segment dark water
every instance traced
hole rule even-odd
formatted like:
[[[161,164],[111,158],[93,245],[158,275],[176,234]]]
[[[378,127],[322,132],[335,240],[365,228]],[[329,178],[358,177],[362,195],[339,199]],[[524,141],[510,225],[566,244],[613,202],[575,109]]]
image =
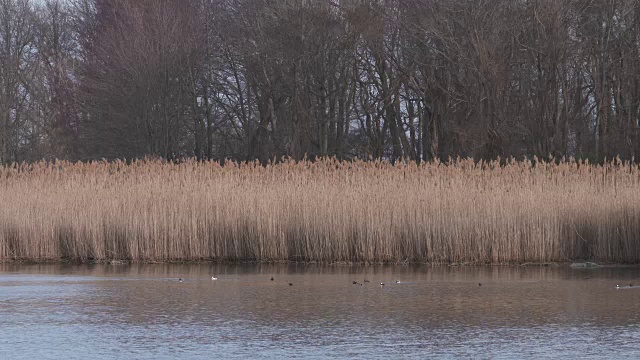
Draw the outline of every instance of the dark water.
[[[640,268],[613,268],[587,269],[524,267],[392,267],[171,265],[111,266],[23,266],[0,264],[0,359],[65,358],[226,358],[417,358],[640,358],[640,287],[616,289],[616,285],[640,284]],[[371,282],[353,286],[352,281],[362,282],[366,278]]]

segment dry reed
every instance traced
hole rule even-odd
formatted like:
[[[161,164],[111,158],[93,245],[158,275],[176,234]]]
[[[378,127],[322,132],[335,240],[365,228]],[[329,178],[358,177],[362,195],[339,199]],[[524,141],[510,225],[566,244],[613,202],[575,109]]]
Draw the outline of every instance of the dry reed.
[[[79,261],[121,259],[136,261],[210,260],[250,259],[264,261],[290,260],[303,261],[473,263],[556,262],[579,258],[603,261],[634,263],[640,261],[640,168],[636,164],[614,161],[599,166],[571,160],[557,164],[538,161],[473,163],[470,159],[444,163],[393,165],[382,162],[342,162],[326,160],[316,162],[284,162],[276,165],[197,163],[170,164],[159,161],[70,163],[64,162],[12,165],[0,169],[0,259],[27,259],[36,261],[70,259]]]

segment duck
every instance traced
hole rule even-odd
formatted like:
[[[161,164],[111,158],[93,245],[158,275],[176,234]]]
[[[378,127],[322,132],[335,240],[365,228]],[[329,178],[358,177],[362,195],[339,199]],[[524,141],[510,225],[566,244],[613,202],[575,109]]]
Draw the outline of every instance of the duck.
[[[482,286],[482,284],[480,283],[478,283],[478,286]]]
[[[398,284],[402,282],[400,280],[396,280],[395,283]]]
[[[287,285],[292,286],[293,286],[293,282],[292,284],[291,282]]]
[[[357,285],[359,283],[356,281],[352,281],[353,286],[354,285]]]
[[[364,283],[369,283],[370,281],[369,280],[365,278],[364,281]]]
[[[218,280],[218,278],[213,276],[211,278],[212,281]]]
[[[616,285],[616,289],[620,289],[620,285]]]
[[[270,281],[274,281],[274,278],[272,277],[271,276]]]
[[[180,277],[178,281],[181,283],[183,282],[183,279],[181,278]]]
[[[382,287],[384,287],[385,284],[381,282],[380,285]]]

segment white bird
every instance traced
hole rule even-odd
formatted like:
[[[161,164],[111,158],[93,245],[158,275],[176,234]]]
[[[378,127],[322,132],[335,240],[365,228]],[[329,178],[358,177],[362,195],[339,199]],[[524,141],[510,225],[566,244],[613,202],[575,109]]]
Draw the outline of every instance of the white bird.
[[[218,278],[213,276],[211,278],[212,281],[218,280]]]
[[[618,285],[616,285],[616,289],[620,289],[620,286]]]

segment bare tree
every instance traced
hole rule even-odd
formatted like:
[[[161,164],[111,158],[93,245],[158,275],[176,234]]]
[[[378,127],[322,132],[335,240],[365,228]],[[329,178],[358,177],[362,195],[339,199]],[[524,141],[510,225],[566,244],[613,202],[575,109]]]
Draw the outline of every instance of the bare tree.
[[[38,137],[34,132],[38,132],[37,125],[32,123],[33,117],[29,114],[31,85],[29,80],[37,65],[35,45],[36,27],[36,17],[31,3],[27,0],[0,0],[0,151],[0,163],[6,163],[21,160],[20,153],[21,144],[24,140],[33,142],[37,147]]]

